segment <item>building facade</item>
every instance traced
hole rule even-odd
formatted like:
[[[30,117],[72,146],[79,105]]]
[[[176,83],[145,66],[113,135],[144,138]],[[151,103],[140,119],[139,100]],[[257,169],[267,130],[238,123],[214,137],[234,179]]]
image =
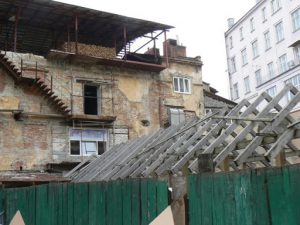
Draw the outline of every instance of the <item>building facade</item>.
[[[231,100],[238,102],[245,98],[252,101],[261,93],[265,91],[272,96],[275,96],[288,82],[299,88],[300,86],[300,2],[295,0],[261,0],[256,2],[255,6],[251,9],[240,19],[235,24],[233,19],[228,20],[229,29],[225,34],[226,49]],[[286,96],[286,101],[291,97]],[[295,110],[299,109],[298,105]]]
[[[0,43],[1,52],[0,59],[0,170],[67,170],[92,155],[99,155],[115,146],[134,138],[153,133],[161,128],[175,124],[194,116],[201,116],[204,112],[202,78],[201,70],[202,64],[200,57],[192,58],[186,56],[184,46],[178,46],[175,40],[165,40],[163,56],[159,55],[155,43],[156,37],[151,38],[155,46],[144,54],[131,51],[129,45],[135,38],[155,33],[163,34],[170,26],[79,7],[52,1],[29,1],[24,5],[24,1],[1,1],[0,14],[5,19],[1,20]],[[55,14],[50,13],[59,8]]]

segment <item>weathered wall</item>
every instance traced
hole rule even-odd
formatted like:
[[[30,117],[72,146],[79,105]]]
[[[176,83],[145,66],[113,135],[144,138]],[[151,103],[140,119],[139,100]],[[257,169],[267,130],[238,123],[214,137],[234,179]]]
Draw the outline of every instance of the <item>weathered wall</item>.
[[[71,63],[65,60],[47,60],[41,57],[35,57],[30,54],[26,54],[23,64],[25,68],[23,75],[33,78],[35,74],[29,69],[35,66],[36,60],[40,71],[38,75],[45,76],[44,80],[48,85],[52,76],[53,88],[56,95],[60,98],[71,108],[73,114],[83,115],[83,92],[84,82],[89,82],[100,87],[102,100],[101,105],[101,116],[116,116],[117,118],[114,125],[116,129],[108,128],[108,140],[109,146],[127,141],[127,138],[135,138],[158,130],[167,119],[167,108],[179,106],[186,110],[195,112],[198,116],[202,114],[203,104],[201,69],[197,66],[172,62],[169,68],[160,73],[147,71],[113,67],[91,64]],[[69,149],[69,131],[71,124],[67,124],[65,118],[41,117],[22,117],[22,121],[15,121],[11,113],[0,112],[0,156],[0,169],[18,169],[21,165],[23,169],[41,168],[48,163],[54,163],[78,161],[82,160],[82,156],[70,156]],[[15,84],[11,76],[0,69],[0,109],[21,109],[27,112],[45,114],[57,114],[56,110],[52,108],[48,101],[35,89],[34,85]],[[192,94],[179,94],[173,92],[173,77],[176,73],[192,78]]]

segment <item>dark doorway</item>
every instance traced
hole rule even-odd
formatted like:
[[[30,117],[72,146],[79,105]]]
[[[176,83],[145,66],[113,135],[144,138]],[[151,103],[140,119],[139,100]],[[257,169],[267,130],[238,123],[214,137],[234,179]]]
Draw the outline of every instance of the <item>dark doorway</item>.
[[[98,115],[98,87],[96,86],[84,85],[84,113],[90,115]]]

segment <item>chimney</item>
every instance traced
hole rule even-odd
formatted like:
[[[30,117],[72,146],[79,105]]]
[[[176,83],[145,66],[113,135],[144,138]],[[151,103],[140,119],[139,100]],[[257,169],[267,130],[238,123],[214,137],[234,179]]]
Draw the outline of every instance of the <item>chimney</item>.
[[[176,41],[178,40],[171,39],[167,39],[163,44],[163,55],[166,56],[166,50],[168,53],[168,57],[172,58],[185,57],[186,57],[186,47],[184,46],[178,45],[180,44]]]
[[[227,19],[228,25],[228,29],[230,29],[234,24],[234,18],[229,18]]]

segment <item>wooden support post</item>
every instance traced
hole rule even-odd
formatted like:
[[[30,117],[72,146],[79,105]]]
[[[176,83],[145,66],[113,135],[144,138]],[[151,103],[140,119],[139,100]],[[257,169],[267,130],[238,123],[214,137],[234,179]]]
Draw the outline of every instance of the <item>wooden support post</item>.
[[[78,17],[76,14],[75,19],[75,54],[78,54]]]
[[[167,39],[166,30],[164,30],[164,35],[165,43],[164,41],[165,45],[164,47],[165,49],[165,53],[166,67],[169,67],[169,60],[168,55],[167,42],[166,44]]]
[[[175,225],[186,225],[186,219],[187,221],[186,214],[186,208],[187,208],[185,199],[187,194],[187,178],[188,177],[184,176],[171,175],[169,179],[170,181],[170,185],[172,189],[172,193],[171,195],[172,199],[171,204],[172,211],[174,218]]]
[[[127,35],[126,26],[123,27],[123,31],[124,45],[123,43],[124,47],[124,57],[126,61],[127,59],[127,51],[126,47],[127,43]]]
[[[230,169],[230,164],[229,163],[230,161],[228,157],[227,157],[223,160],[224,161],[220,163],[219,168],[223,171],[224,171],[228,172]]]
[[[70,52],[71,52],[70,39],[70,28],[68,25],[67,30],[67,51]]]
[[[280,152],[275,159],[275,165],[278,166],[284,166],[286,163],[286,159],[284,150]]]
[[[17,9],[17,11],[15,16],[15,20],[14,35],[14,52],[17,52],[17,38],[18,28],[19,18],[21,10],[19,6]]]
[[[200,154],[198,157],[198,167],[199,173],[214,172],[213,156],[214,155],[209,153],[207,154]]]

